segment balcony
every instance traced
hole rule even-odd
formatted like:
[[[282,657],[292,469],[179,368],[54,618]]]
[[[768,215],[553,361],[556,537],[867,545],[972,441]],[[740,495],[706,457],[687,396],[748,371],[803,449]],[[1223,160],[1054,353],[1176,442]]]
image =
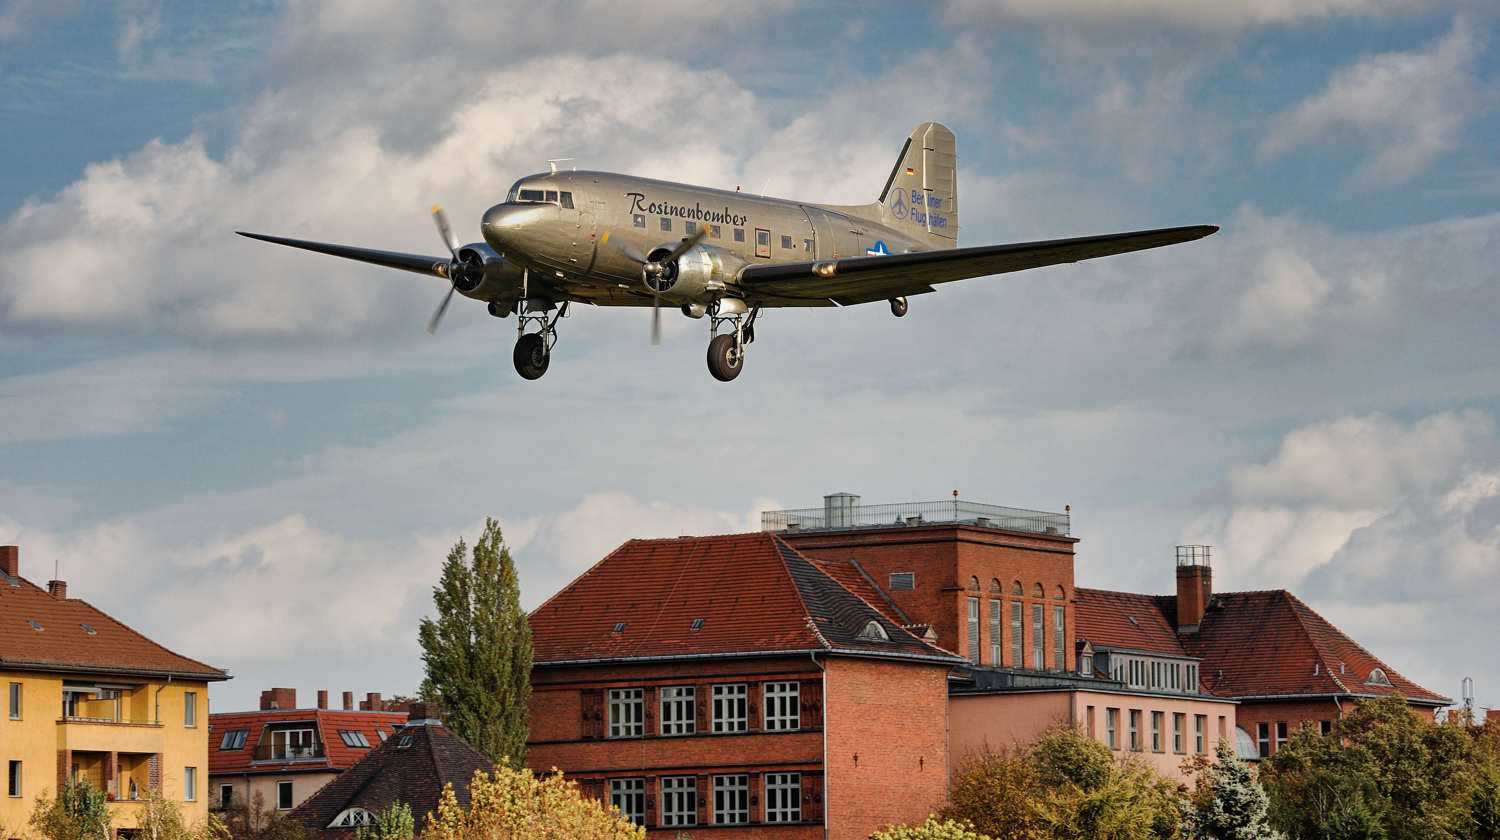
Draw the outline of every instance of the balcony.
[[[317,761],[326,759],[326,751],[321,743],[305,744],[260,743],[253,749],[252,762],[284,762]]]
[[[851,530],[865,528],[918,527],[932,525],[959,525],[1065,536],[1070,533],[1070,514],[998,506],[957,499],[923,502],[871,505],[858,504],[859,498],[845,493],[826,497],[823,508],[798,509],[761,512],[761,531]]]

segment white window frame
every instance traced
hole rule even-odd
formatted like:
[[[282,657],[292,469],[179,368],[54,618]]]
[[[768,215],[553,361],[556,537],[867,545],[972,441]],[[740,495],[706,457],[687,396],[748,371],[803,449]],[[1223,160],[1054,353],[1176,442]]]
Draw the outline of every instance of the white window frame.
[[[294,789],[292,780],[281,780],[276,782],[276,807],[278,811],[290,811],[296,806]],[[288,792],[287,800],[291,803],[283,808],[282,803],[282,795],[283,785]]]
[[[713,809],[712,820],[714,825],[743,825],[749,823],[749,778],[747,774],[714,775],[712,783]]]
[[[1025,653],[1023,633],[1024,629],[1024,609],[1021,601],[1011,601],[1011,631],[1012,635],[1011,644],[1011,667],[1024,668],[1025,662]]]
[[[1165,721],[1165,713],[1160,711],[1151,711],[1151,726],[1152,752],[1161,753],[1165,751],[1165,735],[1164,731]]]
[[[613,738],[644,737],[644,690],[640,688],[608,689],[607,696],[608,724],[606,737]]]
[[[667,686],[659,689],[659,734],[665,737],[695,734],[696,722],[696,692],[694,686]]]
[[[742,682],[734,684],[714,684],[711,690],[712,704],[711,708],[712,716],[711,729],[715,734],[748,732],[748,686]]]
[[[970,596],[967,600],[967,619],[968,649],[967,654],[970,661],[976,665],[980,663],[980,598]]]
[[[197,719],[197,692],[193,691],[185,691],[183,695],[184,699],[184,726],[190,728],[195,728]]]
[[[610,804],[619,810],[623,818],[638,826],[644,826],[646,822],[645,798],[646,794],[645,779],[641,777],[610,779]]]
[[[184,801],[193,802],[197,800],[197,768],[193,766],[184,766],[183,785]]]
[[[231,807],[233,803],[234,786],[231,784],[220,784],[219,788],[218,805],[220,809],[225,809]]]
[[[9,713],[9,719],[14,720],[22,720],[22,702],[23,694],[22,683],[12,681],[9,685],[8,703]]]
[[[1032,664],[1034,670],[1045,670],[1045,625],[1044,604],[1032,604]]]
[[[1002,637],[1003,601],[996,599],[989,599],[989,623],[991,664],[995,666],[1001,666],[1003,653]]]
[[[1177,712],[1173,714],[1172,722],[1173,734],[1173,750],[1174,754],[1185,754],[1186,750],[1186,713]]]
[[[1066,621],[1065,606],[1054,606],[1053,612],[1054,616],[1054,646],[1055,668],[1060,671],[1066,670]]]
[[[800,707],[800,683],[792,680],[782,682],[767,682],[763,686],[764,731],[795,731],[801,728]]]
[[[1128,717],[1130,751],[1135,752],[1142,752],[1141,725],[1141,721],[1142,711],[1138,709],[1130,709]]]
[[[1120,708],[1106,708],[1106,726],[1107,746],[1112,750],[1118,750],[1120,745],[1119,738]]]
[[[661,787],[660,827],[692,827],[697,825],[697,781],[695,776],[668,776],[660,778]]]
[[[1201,755],[1206,754],[1207,750],[1206,738],[1207,722],[1207,715],[1194,715],[1195,739],[1195,753]]]
[[[366,809],[357,807],[351,807],[339,813],[329,824],[326,828],[344,828],[365,826],[374,824],[376,819],[374,814]]]
[[[801,773],[765,773],[765,823],[794,823],[801,822]]]

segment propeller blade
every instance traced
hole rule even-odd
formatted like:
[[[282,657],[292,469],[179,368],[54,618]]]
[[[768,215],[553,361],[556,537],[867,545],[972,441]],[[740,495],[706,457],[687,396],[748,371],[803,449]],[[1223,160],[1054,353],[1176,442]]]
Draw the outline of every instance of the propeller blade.
[[[660,262],[665,263],[669,263],[674,262],[690,249],[698,245],[707,234],[707,226],[699,228],[693,235],[684,239],[667,257],[663,258]]]
[[[457,261],[459,244],[451,229],[441,206],[435,204],[432,208],[434,219],[441,237],[452,255],[454,260]]]
[[[659,296],[653,294],[652,320],[651,327],[651,343],[654,347],[661,344],[661,317],[659,300]]]
[[[427,333],[434,334],[439,324],[446,313],[457,286],[450,286],[450,288],[433,314],[430,319],[427,326]]]

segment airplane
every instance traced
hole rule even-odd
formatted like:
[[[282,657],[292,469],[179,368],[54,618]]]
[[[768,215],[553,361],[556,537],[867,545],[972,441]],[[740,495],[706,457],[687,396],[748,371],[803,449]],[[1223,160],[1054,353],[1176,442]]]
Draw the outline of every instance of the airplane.
[[[432,208],[448,257],[393,252],[236,231],[249,238],[441,278],[451,285],[427,324],[435,332],[455,293],[485,303],[493,317],[518,316],[513,366],[525,380],[545,375],[558,337],[557,325],[572,303],[652,308],[651,341],[659,344],[661,306],[677,307],[687,318],[709,318],[708,370],[716,380],[728,382],[740,375],[760,311],[770,308],[848,306],[886,300],[894,317],[906,316],[909,297],[935,291],[935,284],[1143,250],[1200,239],[1219,230],[1215,225],[1199,225],[1022,243],[958,247],[959,218],[955,135],[940,123],[924,122],[911,131],[875,203],[851,206],[809,203],[597,171],[550,171],[521,178],[480,220],[483,242],[460,245],[440,207]]]

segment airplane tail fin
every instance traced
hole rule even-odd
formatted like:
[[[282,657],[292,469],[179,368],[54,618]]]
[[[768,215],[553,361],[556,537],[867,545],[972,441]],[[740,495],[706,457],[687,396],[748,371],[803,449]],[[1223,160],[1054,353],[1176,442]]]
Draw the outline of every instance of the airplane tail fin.
[[[882,220],[886,224],[926,239],[933,248],[956,247],[959,227],[956,179],[956,141],[951,130],[937,122],[926,122],[917,126],[908,138],[879,198]]]

